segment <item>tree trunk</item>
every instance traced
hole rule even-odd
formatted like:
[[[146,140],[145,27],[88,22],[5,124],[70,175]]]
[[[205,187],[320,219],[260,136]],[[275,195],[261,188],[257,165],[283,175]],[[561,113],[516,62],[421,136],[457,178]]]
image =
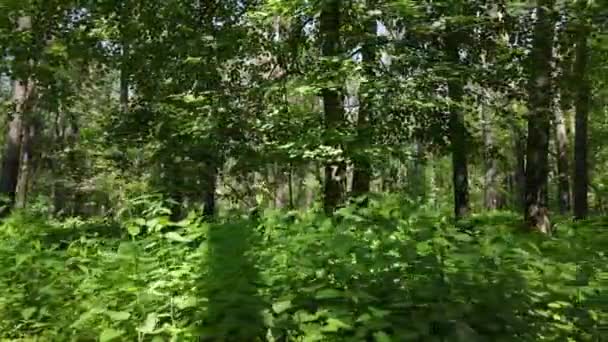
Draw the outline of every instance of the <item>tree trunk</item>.
[[[0,211],[0,215],[4,216],[10,213],[15,204],[17,187],[18,186],[23,137],[24,117],[31,106],[33,91],[33,82],[27,77],[21,80],[17,79],[13,81],[13,91],[14,111],[11,119],[7,126],[7,134],[5,140],[5,148],[3,152],[2,164],[0,178],[0,193],[4,196],[6,201]],[[25,16],[18,19],[18,31],[31,30],[32,25],[30,16]]]
[[[560,92],[556,89],[554,111],[555,117],[554,119],[556,136],[555,141],[557,156],[556,155],[557,163],[558,195],[559,209],[561,214],[566,214],[570,209],[570,183],[569,178],[568,143],[568,137],[564,114],[562,109]]]
[[[340,16],[341,0],[329,0],[324,2],[320,17],[320,31],[322,43],[322,52],[323,56],[329,59],[339,57],[340,35]],[[323,89],[322,93],[325,117],[325,138],[327,146],[340,147],[340,143],[336,138],[338,135],[338,130],[344,123],[344,110],[341,98],[341,91],[333,87],[328,86]],[[326,214],[331,215],[342,201],[343,194],[344,190],[346,169],[344,162],[336,161],[329,161],[325,167],[324,208]],[[333,66],[326,72],[334,73],[338,67],[335,61],[326,61]],[[335,77],[331,77],[332,81],[336,81]]]
[[[525,136],[521,129],[514,124],[512,125],[513,133],[513,144],[515,163],[515,169],[512,177],[514,189],[515,197],[513,201],[513,207],[518,208],[521,210],[525,210],[525,191],[526,187],[525,182],[525,161],[526,157],[525,142]]]
[[[24,209],[26,206],[28,193],[31,180],[31,175],[33,172],[33,147],[35,136],[35,127],[32,125],[25,125],[22,128],[22,143],[19,172],[17,186],[15,207],[18,209]]]
[[[453,103],[450,108],[449,119],[450,140],[452,157],[453,186],[454,194],[454,213],[457,220],[467,215],[469,211],[468,167],[467,163],[466,142],[466,128],[464,118],[464,113],[460,107],[460,103],[463,96],[463,86],[459,75],[451,75],[448,84],[448,89],[450,98]],[[460,60],[459,49],[460,35],[463,33],[453,33],[448,39],[448,51],[451,62],[458,64]]]
[[[215,216],[216,208],[216,192],[217,184],[218,168],[215,166],[209,165],[206,171],[206,176],[203,192],[203,215],[208,218],[211,218]]]
[[[120,19],[120,42],[121,46],[120,65],[120,92],[119,97],[120,107],[123,113],[129,112],[129,67],[128,63],[129,59],[129,49],[126,28],[126,23],[127,23],[130,10],[128,7],[127,2],[124,2]]]
[[[353,179],[352,192],[354,196],[360,196],[369,193],[372,174],[372,167],[367,153],[359,151],[358,152],[353,164]],[[363,42],[363,46],[361,50],[363,67],[365,75],[368,79],[372,79],[374,74],[374,65],[376,62],[376,50],[374,42],[377,29],[377,25],[376,18],[370,14],[365,23],[365,34],[367,39]],[[372,95],[369,91],[373,88],[368,85],[363,85],[359,94],[360,102],[360,107],[357,120],[357,126],[358,142],[365,147],[371,142],[369,120],[371,105],[370,99]],[[374,0],[367,0],[368,8],[374,8]]]
[[[529,108],[526,169],[526,202],[525,219],[529,228],[549,235],[551,229],[548,212],[547,194],[548,174],[548,157],[552,98],[551,93],[552,61],[552,50],[554,33],[552,20],[554,0],[540,0],[536,8],[537,20],[535,25],[532,51],[530,57]]]
[[[554,115],[555,142],[556,154],[558,207],[561,214],[565,214],[570,211],[571,205],[570,181],[569,148],[568,130],[566,122],[565,113],[569,108],[567,79],[570,72],[571,62],[569,56],[567,44],[561,43],[565,39],[564,30],[567,26],[567,13],[564,12],[559,14],[559,20],[556,21],[555,29],[554,60],[555,64],[554,71],[554,103],[553,107]]]
[[[575,103],[576,110],[575,127],[575,154],[574,161],[575,165],[574,180],[574,217],[577,219],[585,219],[588,213],[588,188],[589,184],[588,173],[588,116],[590,108],[591,89],[587,74],[588,52],[588,43],[589,29],[585,23],[581,21],[577,38],[576,57],[574,71],[575,83],[578,87]]]
[[[418,141],[414,143],[414,156],[408,166],[407,175],[409,192],[412,197],[421,203],[425,202],[427,193],[426,161],[424,155],[425,151],[422,142]]]
[[[489,108],[485,104],[481,104],[480,108],[482,124],[482,133],[484,144],[485,167],[484,178],[484,205],[487,210],[497,210],[499,203],[498,178],[498,162],[496,158],[496,149],[494,145],[494,138],[492,130],[492,114]]]

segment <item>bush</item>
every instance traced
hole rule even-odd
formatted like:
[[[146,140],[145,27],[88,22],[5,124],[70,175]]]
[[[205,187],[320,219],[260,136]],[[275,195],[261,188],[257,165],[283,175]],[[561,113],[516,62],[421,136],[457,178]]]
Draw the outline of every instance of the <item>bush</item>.
[[[444,214],[413,208],[394,197],[371,201],[367,209],[343,208],[333,220],[315,212],[265,212],[259,219],[231,216],[213,223],[202,222],[195,214],[180,222],[171,222],[164,216],[130,220],[121,231],[104,222],[52,223],[18,213],[4,223],[0,235],[0,336],[6,339],[37,339],[43,341],[129,341],[202,340],[222,341],[350,341],[354,340],[397,341],[527,341],[550,340],[597,341],[608,336],[600,329],[608,324],[608,261],[605,254],[608,238],[603,222],[561,223],[557,235],[551,238],[522,233],[514,216],[506,212],[474,217],[464,226],[455,226]]]

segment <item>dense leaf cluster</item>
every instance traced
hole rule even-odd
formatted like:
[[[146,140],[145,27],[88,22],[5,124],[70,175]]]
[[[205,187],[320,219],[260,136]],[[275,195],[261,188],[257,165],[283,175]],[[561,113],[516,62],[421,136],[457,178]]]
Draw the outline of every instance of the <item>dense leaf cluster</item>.
[[[256,219],[232,216],[207,224],[193,215],[174,223],[160,209],[120,226],[98,221],[67,221],[53,224],[27,215],[16,215],[2,225],[0,249],[0,329],[2,338],[52,341],[108,341],[220,340],[243,341],[341,341],[364,340],[387,341],[522,341],[555,340],[597,341],[605,337],[608,320],[608,265],[605,250],[608,239],[601,220],[573,224],[566,221],[559,223],[558,234],[550,238],[519,233],[515,217],[506,213],[476,216],[456,226],[445,216],[392,197],[372,200],[367,209],[343,208],[333,220],[313,211],[284,213],[267,211]]]

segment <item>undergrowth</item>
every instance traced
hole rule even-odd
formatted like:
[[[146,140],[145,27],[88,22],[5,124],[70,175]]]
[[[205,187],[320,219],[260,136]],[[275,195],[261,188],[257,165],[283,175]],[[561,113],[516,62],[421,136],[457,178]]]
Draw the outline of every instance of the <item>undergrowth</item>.
[[[517,217],[507,212],[472,217],[466,224],[455,226],[447,216],[422,208],[415,209],[394,198],[370,201],[368,209],[343,208],[333,220],[315,212],[265,212],[258,218],[231,215],[208,224],[194,214],[180,222],[172,222],[161,212],[115,224],[101,220],[52,222],[19,212],[6,220],[0,230],[0,336],[3,340],[42,341],[390,341],[598,341],[608,339],[608,232],[605,219],[575,224],[563,221],[557,224],[557,233],[549,238],[521,231]]]

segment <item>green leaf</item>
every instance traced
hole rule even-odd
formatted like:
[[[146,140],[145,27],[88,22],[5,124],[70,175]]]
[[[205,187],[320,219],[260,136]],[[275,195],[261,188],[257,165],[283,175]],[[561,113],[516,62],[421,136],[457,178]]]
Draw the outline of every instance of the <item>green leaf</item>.
[[[128,234],[132,236],[136,236],[140,234],[141,230],[142,229],[138,226],[132,224],[127,227]]]
[[[283,300],[285,301],[280,301],[273,304],[272,306],[273,310],[276,314],[280,314],[291,308],[293,306],[291,300]]]
[[[154,330],[158,322],[158,315],[155,313],[149,313],[146,318],[145,322],[139,327],[136,329],[140,332],[144,334],[150,334],[154,333]]]
[[[330,299],[343,298],[344,296],[344,292],[336,289],[325,288],[327,289],[322,289],[316,292],[315,297],[317,299]]]
[[[125,333],[122,331],[110,328],[107,328],[102,331],[99,337],[99,342],[109,342],[115,340],[123,335]]]
[[[193,241],[182,236],[176,232],[168,232],[170,233],[166,233],[165,236],[168,240],[179,242],[187,243]]]
[[[326,324],[321,330],[325,332],[336,332],[342,329],[348,329],[352,328],[352,326],[336,318],[328,318]]]
[[[106,316],[107,315],[114,321],[124,321],[129,319],[131,315],[130,313],[122,311],[113,311],[109,310],[107,311],[106,312]]]
[[[200,57],[187,57],[185,61],[186,64],[200,64],[202,62],[202,58]]]
[[[178,309],[182,310],[196,306],[197,302],[196,298],[191,296],[182,296],[174,298],[174,303]]]
[[[392,340],[388,334],[382,331],[373,333],[374,341],[379,342],[391,342]]]
[[[136,248],[134,244],[131,242],[121,242],[118,247],[117,253],[122,256],[126,256],[130,257],[134,256],[136,252]]]
[[[34,314],[37,310],[37,308],[35,307],[28,307],[30,308],[23,309],[21,312],[21,314],[24,319],[25,320],[29,320]]]

